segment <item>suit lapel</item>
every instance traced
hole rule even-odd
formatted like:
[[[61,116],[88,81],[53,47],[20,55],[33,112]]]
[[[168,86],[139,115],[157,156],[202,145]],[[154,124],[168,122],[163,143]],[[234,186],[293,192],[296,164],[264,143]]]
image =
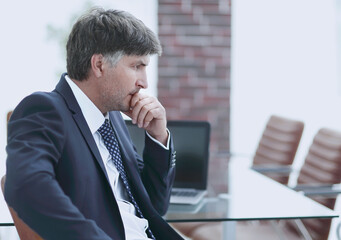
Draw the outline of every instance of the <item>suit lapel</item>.
[[[106,177],[109,183],[107,173],[97,146],[95,142],[91,132],[81,111],[81,110],[75,98],[71,89],[65,79],[65,74],[63,74],[59,82],[56,87],[55,91],[62,95],[71,112],[73,113],[73,117],[87,144],[92,153],[96,160]]]

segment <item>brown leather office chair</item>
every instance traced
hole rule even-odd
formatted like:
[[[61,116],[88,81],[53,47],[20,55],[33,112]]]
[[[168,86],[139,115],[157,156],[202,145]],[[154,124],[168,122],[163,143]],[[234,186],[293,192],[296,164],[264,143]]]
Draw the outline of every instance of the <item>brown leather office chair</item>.
[[[341,132],[326,128],[322,128],[315,135],[306,157],[303,165],[299,173],[295,189],[303,192],[306,196],[310,197],[316,201],[329,208],[334,210],[337,194],[330,194],[327,189],[334,184],[340,184],[341,180]],[[327,240],[328,238],[331,224],[331,219],[302,219],[304,220],[288,221],[284,221],[284,224],[279,225],[277,229],[281,231],[284,236],[291,236],[286,238],[292,240],[298,239],[302,239],[303,232],[307,233],[312,240]],[[260,225],[251,229],[246,226],[239,226],[239,230],[242,232],[248,232],[250,238],[238,238],[236,239],[251,240],[257,234],[267,233],[268,235],[270,230],[275,237],[276,235],[274,229],[271,229],[270,225]],[[301,227],[303,231],[299,231]]]
[[[15,211],[10,207],[9,206],[9,210],[14,222],[14,224],[17,230],[20,240],[42,240],[42,238],[27,225],[20,219]],[[4,193],[5,177],[5,176],[3,176],[1,180],[1,188]]]
[[[253,158],[253,169],[283,184],[287,184],[289,179],[288,171],[289,173],[291,170],[291,166],[294,160],[304,128],[304,123],[300,121],[273,115],[269,119],[266,125]]]
[[[307,193],[317,187],[338,184],[341,182],[341,132],[326,128],[322,128],[317,133],[314,138],[299,174],[297,181],[297,188]],[[312,238],[312,239],[327,240],[331,224],[331,219],[304,219],[302,222]],[[311,194],[307,195],[316,201],[329,208],[334,210],[336,199],[336,195],[325,195],[321,193],[316,194]],[[290,220],[287,224],[288,228],[295,231],[295,229]]]
[[[7,114],[7,124],[11,116],[13,111],[9,111]]]

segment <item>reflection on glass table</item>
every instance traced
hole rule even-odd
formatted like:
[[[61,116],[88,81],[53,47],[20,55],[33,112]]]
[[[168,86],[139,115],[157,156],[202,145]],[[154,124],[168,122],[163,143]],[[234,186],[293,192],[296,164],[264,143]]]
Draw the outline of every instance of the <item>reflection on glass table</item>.
[[[316,202],[300,193],[293,190],[273,180],[242,165],[237,160],[231,160],[228,171],[228,179],[224,180],[228,182],[228,192],[220,194],[212,198],[205,198],[195,210],[195,206],[184,205],[180,206],[171,205],[168,212],[164,217],[168,222],[205,222],[216,221],[230,223],[229,228],[229,239],[233,239],[233,221],[262,220],[296,219],[317,218],[331,218],[338,217],[337,213]]]

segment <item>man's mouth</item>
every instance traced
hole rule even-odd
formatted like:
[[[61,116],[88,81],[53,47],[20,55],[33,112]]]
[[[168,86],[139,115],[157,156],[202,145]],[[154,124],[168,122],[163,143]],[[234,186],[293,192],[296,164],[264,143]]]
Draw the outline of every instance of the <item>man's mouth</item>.
[[[140,88],[134,90],[128,95],[133,95],[139,92],[140,90]]]

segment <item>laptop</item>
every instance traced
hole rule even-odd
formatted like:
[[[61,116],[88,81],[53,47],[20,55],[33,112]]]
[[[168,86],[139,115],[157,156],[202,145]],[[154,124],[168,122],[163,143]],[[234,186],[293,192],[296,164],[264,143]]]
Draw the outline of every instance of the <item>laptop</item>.
[[[173,187],[171,195],[170,203],[175,204],[198,204],[207,193],[207,181],[209,156],[210,124],[205,121],[169,121],[167,126],[173,137],[174,146],[176,153],[176,173]],[[129,120],[126,121],[127,126],[138,153],[142,156],[144,145],[144,140],[145,134],[144,129],[140,129]]]

